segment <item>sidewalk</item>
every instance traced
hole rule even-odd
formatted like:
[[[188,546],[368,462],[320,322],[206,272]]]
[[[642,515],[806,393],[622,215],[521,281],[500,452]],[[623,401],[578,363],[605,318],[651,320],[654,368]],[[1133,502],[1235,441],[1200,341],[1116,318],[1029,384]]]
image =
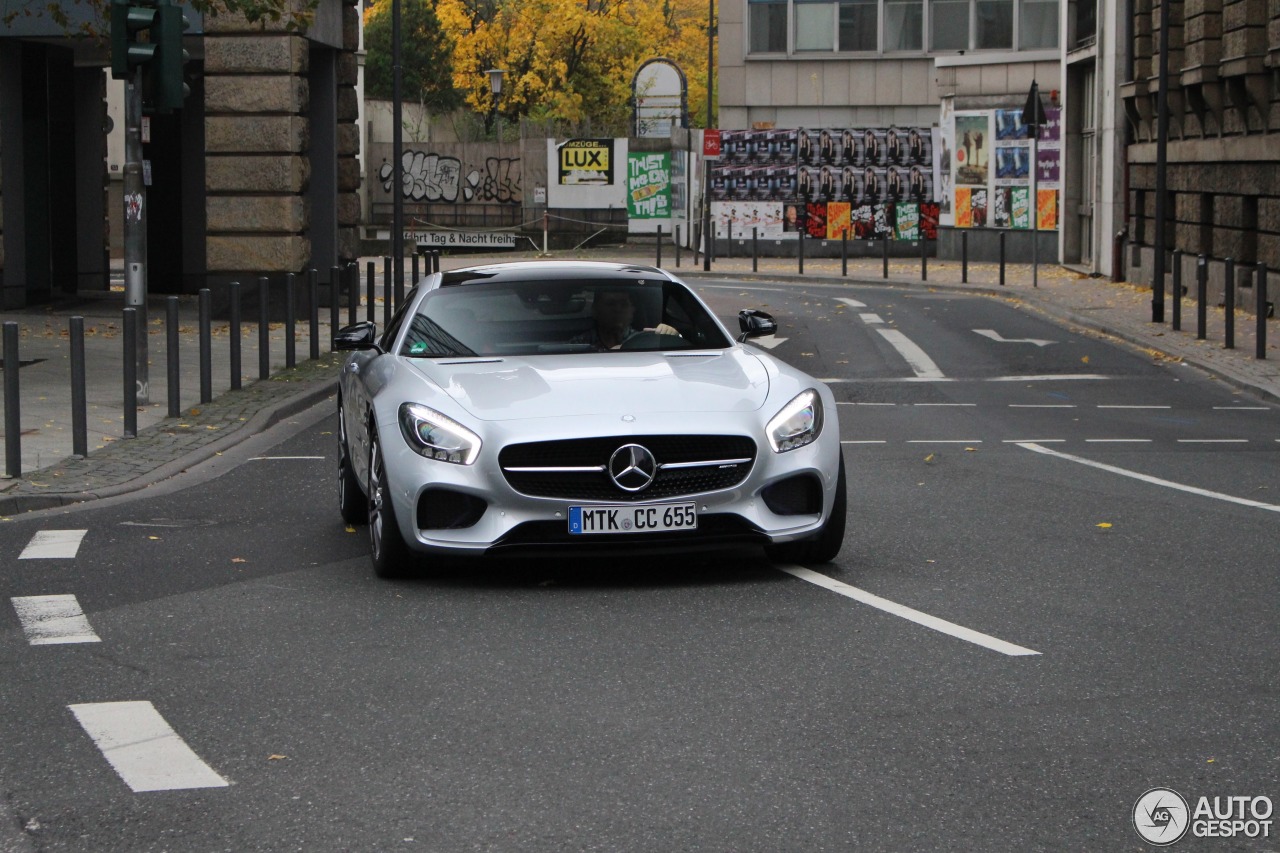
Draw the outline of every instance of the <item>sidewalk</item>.
[[[285,369],[285,330],[281,324],[272,325],[269,348],[272,378],[259,381],[258,323],[246,318],[242,328],[242,390],[230,390],[229,338],[226,323],[215,323],[212,338],[212,402],[199,404],[197,302],[183,296],[180,318],[180,418],[169,418],[164,300],[153,300],[149,306],[150,403],[138,409],[137,438],[123,438],[122,335],[122,292],[88,297],[76,303],[2,314],[0,320],[19,323],[22,477],[0,480],[0,516],[126,493],[170,477],[332,394],[342,355],[327,352],[331,334],[327,311],[320,311],[320,359],[309,361],[309,327],[304,317],[296,329],[297,367]],[[1052,264],[1040,264],[1035,288],[1030,265],[1008,265],[1003,287],[996,264],[970,264],[967,284],[958,261],[928,260],[927,281],[921,281],[920,259],[892,259],[886,281],[880,258],[850,259],[846,278],[839,259],[806,259],[802,277],[796,259],[759,259],[754,275],[751,258],[716,258],[709,273],[686,251],[676,268],[673,247],[663,246],[663,267],[694,283],[701,278],[756,278],[801,283],[843,283],[982,293],[1015,302],[1073,328],[1112,336],[1146,351],[1153,359],[1193,364],[1239,389],[1280,403],[1280,322],[1268,320],[1266,360],[1255,359],[1255,316],[1238,311],[1235,322],[1235,350],[1223,349],[1224,311],[1214,305],[1208,308],[1207,340],[1197,341],[1195,300],[1182,301],[1182,331],[1171,330],[1172,304],[1166,299],[1164,324],[1151,323],[1151,290],[1142,287],[1092,278]],[[68,319],[74,315],[84,316],[88,407],[88,457],[72,457]],[[577,258],[655,264],[657,251],[650,246],[551,253],[556,259]],[[445,256],[443,269],[536,257],[533,253]],[[373,259],[380,289],[383,261],[372,258],[360,260],[362,284],[367,261]],[[1270,285],[1280,292],[1280,279]]]

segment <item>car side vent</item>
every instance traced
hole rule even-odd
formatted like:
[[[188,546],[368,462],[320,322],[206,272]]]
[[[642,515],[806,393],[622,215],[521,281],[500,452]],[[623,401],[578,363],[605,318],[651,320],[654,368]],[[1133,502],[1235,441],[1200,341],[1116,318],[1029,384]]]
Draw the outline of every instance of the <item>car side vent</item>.
[[[800,474],[774,483],[762,490],[761,495],[768,509],[775,514],[784,516],[821,514],[822,510],[822,487],[817,477],[811,474]]]
[[[461,529],[471,527],[480,520],[488,506],[487,502],[476,496],[447,489],[436,488],[423,491],[419,498],[417,506],[417,527],[422,530]]]

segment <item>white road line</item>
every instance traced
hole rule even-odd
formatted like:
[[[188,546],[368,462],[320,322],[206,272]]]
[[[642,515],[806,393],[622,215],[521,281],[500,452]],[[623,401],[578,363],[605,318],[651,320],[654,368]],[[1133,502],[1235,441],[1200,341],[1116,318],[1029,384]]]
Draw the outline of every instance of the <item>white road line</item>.
[[[899,604],[800,566],[780,565],[779,569],[793,576],[859,602],[934,630],[1010,656],[1040,655],[1040,652],[1016,645]]]
[[[870,406],[893,407],[897,405],[896,403],[888,402],[852,402],[838,401],[836,405],[861,406]]]
[[[1009,408],[1076,408],[1076,404],[1009,404]]]
[[[1171,409],[1172,407],[1168,405],[1108,405],[1100,404],[1095,408],[1102,409]]]
[[[70,559],[75,557],[87,530],[43,530],[36,533],[20,555],[18,559],[32,559],[51,558]]]
[[[261,456],[257,457],[252,457],[247,461],[274,461],[281,460],[285,461],[300,460],[322,460],[327,457],[322,456]]]
[[[884,324],[885,321],[878,315],[874,313],[863,313],[859,315],[861,320],[866,324],[871,325]]]
[[[945,376],[938,367],[924,352],[921,348],[904,335],[901,331],[894,329],[877,329],[878,333],[888,341],[902,356],[915,373],[917,377],[927,379],[941,379]]]
[[[937,403],[921,403],[907,404],[917,407],[976,407],[977,403],[945,403],[939,402]]]
[[[1046,381],[1104,380],[1112,378],[1101,374],[1050,374],[1045,375],[1006,376],[990,378],[985,381],[1001,382]]]
[[[876,444],[885,444],[888,442],[884,440],[841,440],[840,444],[844,445],[846,444],[853,445]]]
[[[1177,443],[1193,443],[1216,444],[1239,444],[1248,443],[1249,439],[1178,439]]]
[[[1031,443],[1045,444],[1046,443],[1065,443],[1066,439],[1022,439],[1020,440],[1003,440],[1002,443],[1018,444]]]
[[[1264,503],[1166,480],[1039,446],[1033,443],[1027,443],[1019,446],[1039,453],[1067,460],[1148,483],[1245,506],[1280,512],[1280,506]]]
[[[1236,411],[1270,411],[1269,407],[1261,406],[1214,406],[1213,410]]]
[[[1103,438],[1099,439],[1085,439],[1085,443],[1151,443],[1152,439],[1120,438]]]
[[[981,444],[982,440],[956,440],[934,439],[926,440],[907,440],[907,444]]]
[[[100,638],[94,633],[74,594],[12,597],[11,600],[30,645],[89,643],[100,642]]]
[[[135,792],[217,787],[226,787],[229,783],[202,761],[173,730],[150,702],[142,701],[77,704],[68,706],[84,729],[125,783]]]
[[[867,306],[863,303],[857,300],[849,298],[837,298],[837,301],[851,308],[866,308]]]

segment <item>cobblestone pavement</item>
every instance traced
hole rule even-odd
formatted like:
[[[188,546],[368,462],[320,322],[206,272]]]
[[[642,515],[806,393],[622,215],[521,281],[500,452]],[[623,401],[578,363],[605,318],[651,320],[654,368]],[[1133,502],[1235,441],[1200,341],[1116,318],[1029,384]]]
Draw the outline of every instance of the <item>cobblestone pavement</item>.
[[[138,437],[124,438],[121,379],[122,350],[117,322],[122,296],[0,316],[20,328],[21,428],[25,453],[21,477],[0,480],[0,516],[130,492],[169,477],[333,394],[341,356],[327,352],[308,360],[310,330],[303,322],[295,333],[298,366],[284,368],[284,329],[275,323],[269,334],[270,378],[245,382],[241,390],[231,390],[225,350],[228,336],[224,323],[214,327],[213,401],[199,405],[195,303],[184,296],[180,334],[182,404],[179,418],[168,417],[163,303],[150,307],[151,404],[138,409]],[[678,267],[672,247],[663,249],[662,266],[695,283],[702,278],[768,279],[772,281],[902,287],[912,289],[957,290],[1009,301],[1075,329],[1124,341],[1156,360],[1194,365],[1242,391],[1280,403],[1280,323],[1267,321],[1265,359],[1256,358],[1256,317],[1241,311],[1235,315],[1235,349],[1224,349],[1226,316],[1221,306],[1206,306],[1205,340],[1198,340],[1195,302],[1182,299],[1180,331],[1172,328],[1173,299],[1166,299],[1164,323],[1152,323],[1150,288],[1088,276],[1056,265],[1008,265],[1002,285],[998,265],[971,263],[965,271],[959,262],[930,259],[924,270],[919,259],[891,259],[886,277],[882,258],[808,258],[801,273],[798,259],[757,259],[741,256],[716,258],[709,272],[686,250]],[[88,457],[71,456],[67,319],[80,314],[96,333],[86,339],[91,435]],[[656,248],[651,246],[553,252],[551,257],[657,263]],[[512,252],[500,255],[445,256],[440,263],[445,270],[477,264],[541,258],[533,253]],[[243,332],[242,368],[260,365],[256,326],[247,322]],[[375,261],[375,303],[380,303],[382,259],[367,258],[359,263],[363,289],[367,261]],[[331,336],[326,310],[315,333],[325,351]],[[1280,301],[1280,276],[1271,277],[1272,301]]]

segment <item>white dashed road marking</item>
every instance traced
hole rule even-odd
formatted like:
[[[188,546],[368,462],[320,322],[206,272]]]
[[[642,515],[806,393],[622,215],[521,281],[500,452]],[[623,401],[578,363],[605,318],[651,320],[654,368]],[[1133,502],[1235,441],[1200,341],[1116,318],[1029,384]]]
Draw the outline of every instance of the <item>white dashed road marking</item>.
[[[33,559],[50,558],[71,559],[75,557],[87,530],[43,530],[36,533],[20,555],[18,559]]]
[[[1040,655],[1040,652],[1010,643],[888,600],[800,566],[781,565],[779,569],[793,576],[864,604],[931,629],[1003,654],[1014,656]]]
[[[922,349],[897,329],[877,329],[876,331],[889,343],[893,346],[906,361],[918,378],[931,380],[945,378],[944,374]]]
[[[100,642],[100,638],[94,633],[74,594],[14,597],[11,600],[30,645],[44,645]]]
[[[68,706],[81,725],[125,783],[135,792],[139,792],[218,787],[226,787],[229,783],[202,761],[173,730],[150,702],[142,701],[79,704]]]

